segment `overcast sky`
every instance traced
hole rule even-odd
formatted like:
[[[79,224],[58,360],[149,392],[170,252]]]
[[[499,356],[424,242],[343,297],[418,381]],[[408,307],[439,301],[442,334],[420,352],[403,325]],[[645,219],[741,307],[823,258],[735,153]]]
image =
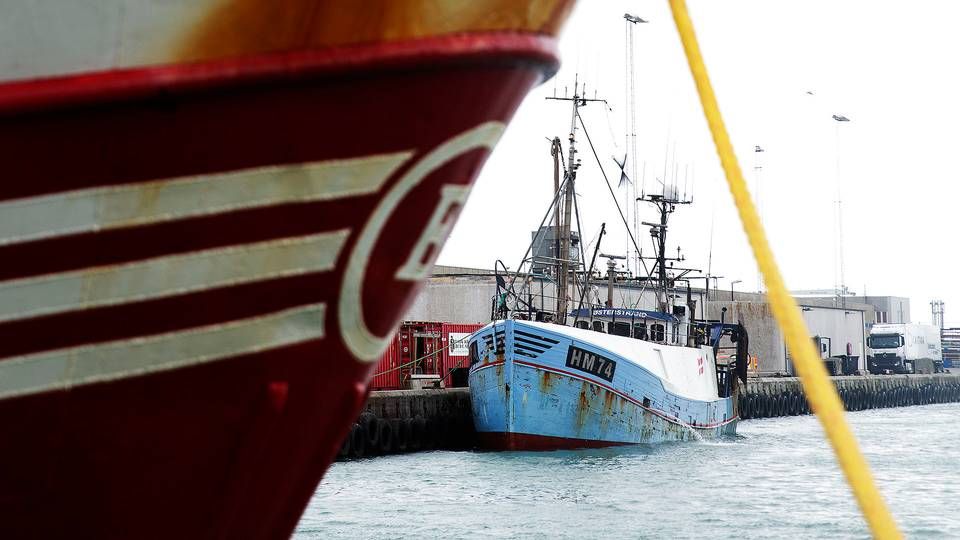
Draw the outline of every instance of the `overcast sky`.
[[[745,174],[758,203],[778,261],[791,289],[833,289],[838,278],[835,213],[839,185],[843,211],[844,283],[857,294],[909,296],[913,321],[930,322],[930,300],[946,301],[946,321],[960,323],[960,282],[953,277],[960,249],[954,242],[960,147],[960,82],[957,71],[960,34],[954,31],[960,4],[951,2],[692,0],[689,5],[719,102]],[[614,183],[620,175],[611,157],[625,152],[625,11],[650,21],[634,28],[638,159],[635,185],[657,193],[666,158],[669,180],[679,170],[679,187],[692,195],[695,203],[678,211],[671,222],[670,250],[680,244],[690,264],[706,271],[712,251],[712,271],[724,289],[735,279],[737,290],[758,290],[757,272],[720,168],[666,1],[580,1],[561,38],[562,71],[528,96],[482,173],[438,263],[491,268],[498,257],[515,269],[552,197],[552,165],[547,138],[568,136],[569,103],[544,100],[546,96],[572,94],[574,75],[587,83],[587,96],[607,99],[609,107],[592,103],[581,112],[607,174]],[[601,245],[604,252],[627,254],[627,237],[582,130],[577,132],[582,163],[577,183],[585,243],[593,241],[603,221],[610,232]],[[646,253],[651,243],[644,227],[638,239]],[[656,218],[650,208],[641,208],[641,220]],[[834,113],[852,120],[838,125]]]

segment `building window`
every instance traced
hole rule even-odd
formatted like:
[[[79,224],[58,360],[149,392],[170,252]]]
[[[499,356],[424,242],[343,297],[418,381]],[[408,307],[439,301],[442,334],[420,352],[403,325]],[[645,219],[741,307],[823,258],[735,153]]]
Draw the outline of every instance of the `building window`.
[[[875,322],[878,323],[884,323],[888,322],[887,317],[887,312],[883,311],[877,311],[875,314]]]

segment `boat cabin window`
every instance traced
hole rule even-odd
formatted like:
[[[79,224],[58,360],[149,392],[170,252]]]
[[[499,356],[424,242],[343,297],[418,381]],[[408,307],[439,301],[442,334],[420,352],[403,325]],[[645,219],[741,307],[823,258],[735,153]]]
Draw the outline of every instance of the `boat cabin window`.
[[[633,337],[637,339],[643,340],[647,340],[647,330],[645,325],[641,323],[635,323],[633,326]]]
[[[627,322],[610,322],[609,325],[609,333],[613,335],[623,336],[626,337],[630,337],[631,329],[631,325]]]
[[[577,321],[575,326],[578,328],[585,329],[589,329],[589,323],[588,321],[584,321],[580,320],[582,321]]]
[[[472,341],[469,346],[469,351],[470,361],[471,365],[478,363],[480,359],[478,351],[477,341]]]
[[[663,342],[665,339],[665,328],[663,324],[657,323],[650,326],[650,336],[652,341]]]
[[[599,332],[605,332],[604,325],[603,321],[593,321],[592,326],[593,324],[593,330]]]

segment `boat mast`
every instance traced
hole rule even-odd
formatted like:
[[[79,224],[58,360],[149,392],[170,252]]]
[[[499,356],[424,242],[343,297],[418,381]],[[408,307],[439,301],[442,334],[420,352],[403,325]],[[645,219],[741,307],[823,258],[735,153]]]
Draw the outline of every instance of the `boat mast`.
[[[555,247],[554,252],[555,261],[554,270],[555,277],[559,277],[562,273],[561,254],[561,240],[560,204],[554,204],[554,218],[553,235]],[[555,137],[551,142],[551,154],[553,158],[554,168],[554,199],[558,201],[560,194],[560,164],[561,142],[559,137]],[[545,309],[544,308],[541,301],[541,309]]]
[[[563,207],[563,220],[561,232],[561,240],[562,252],[558,254],[561,264],[561,271],[558,282],[557,321],[561,324],[565,323],[567,308],[567,301],[569,266],[568,258],[569,254],[571,219],[577,165],[576,160],[575,135],[577,110],[579,106],[578,84],[575,78],[574,93],[572,101],[572,107],[571,126],[568,138],[569,144],[567,173],[569,177],[565,190]]]
[[[572,213],[574,203],[576,174],[581,162],[577,157],[576,142],[576,128],[579,108],[587,105],[588,102],[604,100],[585,98],[585,84],[581,85],[575,77],[574,92],[573,97],[547,97],[548,100],[570,101],[572,106],[571,111],[571,123],[568,138],[569,145],[567,159],[567,166],[564,176],[565,180],[562,219],[559,232],[560,236],[560,250],[557,255],[560,269],[557,279],[556,323],[565,324],[568,310],[568,284],[570,269],[570,256]],[[554,139],[554,150],[559,152],[559,139]],[[559,174],[555,166],[555,174]]]
[[[676,195],[666,195],[672,191],[665,188],[663,194],[649,194],[636,200],[650,203],[656,207],[660,215],[659,223],[642,222],[650,228],[650,234],[654,241],[656,249],[656,257],[642,257],[642,259],[654,260],[654,266],[656,285],[653,290],[656,290],[658,309],[663,312],[670,312],[670,292],[676,281],[683,278],[695,269],[669,267],[680,274],[673,276],[668,274],[668,264],[686,260],[680,254],[679,249],[676,257],[670,257],[666,256],[667,232],[669,215],[675,211],[677,205],[690,204],[690,200],[678,199]]]

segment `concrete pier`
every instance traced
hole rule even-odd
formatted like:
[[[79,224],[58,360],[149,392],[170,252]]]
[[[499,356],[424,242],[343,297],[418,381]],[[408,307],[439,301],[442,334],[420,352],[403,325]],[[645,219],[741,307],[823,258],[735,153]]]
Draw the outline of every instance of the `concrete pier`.
[[[911,375],[849,376],[832,378],[847,411],[856,411],[878,408],[896,407],[960,401],[960,374],[946,373],[945,374]],[[810,409],[802,390],[800,380],[794,377],[748,378],[745,391],[741,393],[739,407],[742,419],[763,418],[809,414]]]
[[[476,447],[476,436],[473,424],[468,388],[405,390],[372,392],[363,411],[351,429],[350,434],[341,447],[339,459],[347,459],[437,449],[463,449]]]
[[[438,449],[467,449],[476,447],[476,435],[473,424],[469,388],[372,392],[364,409],[341,448],[339,460]],[[858,411],[877,408],[898,407],[960,401],[960,373],[924,375],[896,375],[832,377],[847,411]],[[740,412],[742,420],[810,414],[799,379],[791,377],[749,378],[739,400]]]

